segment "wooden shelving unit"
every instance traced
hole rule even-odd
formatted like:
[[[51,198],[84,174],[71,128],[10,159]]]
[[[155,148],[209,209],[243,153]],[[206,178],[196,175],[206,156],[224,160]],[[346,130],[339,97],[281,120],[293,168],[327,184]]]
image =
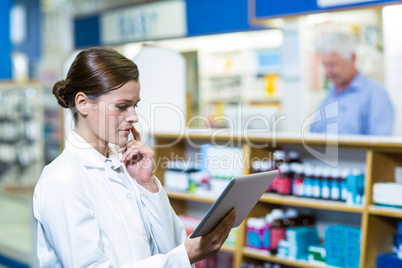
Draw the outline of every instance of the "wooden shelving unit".
[[[271,209],[282,205],[345,213],[353,213],[361,216],[361,230],[362,234],[361,241],[360,268],[375,267],[377,254],[392,249],[392,236],[396,231],[396,221],[402,218],[402,209],[377,206],[373,203],[372,196],[373,184],[377,182],[390,182],[394,180],[394,173],[395,167],[402,166],[402,138],[393,138],[353,136],[327,137],[320,135],[312,135],[304,136],[293,134],[279,134],[275,137],[267,137],[263,135],[250,135],[246,136],[228,135],[223,132],[217,133],[212,130],[188,130],[180,136],[173,134],[154,134],[153,137],[156,162],[160,158],[173,160],[186,159],[186,152],[192,144],[215,143],[229,143],[233,146],[241,146],[243,150],[244,164],[244,174],[251,173],[251,159],[262,158],[277,148],[286,147],[329,147],[352,151],[356,150],[365,153],[365,178],[366,182],[365,195],[366,201],[364,205],[356,206],[350,206],[340,202],[290,196],[283,196],[275,194],[264,194],[260,200],[250,213],[248,217],[260,217],[268,213]],[[234,257],[234,268],[240,268],[242,262],[246,260],[265,261],[296,267],[321,267],[302,261],[291,260],[271,255],[265,251],[261,251],[245,247],[246,231],[245,221],[240,226],[238,231],[239,235],[236,248],[222,247],[223,251],[232,253]],[[217,197],[205,197],[187,193],[167,191],[171,203],[177,214],[186,214],[188,201],[212,204]],[[163,183],[164,168],[158,168],[155,173]],[[262,146],[252,146],[257,144]]]
[[[266,251],[260,250],[244,247],[242,251],[242,253],[244,256],[265,261],[267,261],[295,267],[308,268],[328,267],[332,267],[330,266],[320,266],[309,263],[307,261],[297,260],[292,260],[275,256]]]
[[[361,206],[353,206],[347,205],[342,202],[326,200],[319,200],[311,198],[298,197],[292,196],[282,196],[278,194],[272,194],[264,194],[260,200],[260,202],[275,204],[292,206],[309,208],[316,209],[320,209],[338,211],[345,212],[358,213],[362,213],[365,207]]]
[[[207,197],[197,196],[193,194],[181,192],[178,192],[166,190],[167,193],[170,199],[186,200],[193,201],[201,202],[206,203],[211,203],[211,204],[215,202],[216,198],[211,197]]]
[[[370,215],[384,216],[387,217],[399,218],[402,219],[402,209],[396,208],[385,207],[372,205],[370,206],[369,207],[369,211]]]

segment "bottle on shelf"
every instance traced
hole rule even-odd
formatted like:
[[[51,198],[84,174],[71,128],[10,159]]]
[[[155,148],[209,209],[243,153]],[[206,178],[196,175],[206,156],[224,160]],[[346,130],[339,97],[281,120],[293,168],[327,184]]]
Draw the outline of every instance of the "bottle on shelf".
[[[260,173],[261,171],[261,166],[262,162],[260,160],[256,160],[252,162],[252,169],[251,173]]]
[[[344,168],[342,168],[340,174],[340,200],[344,202],[346,202],[347,196],[347,184],[346,179],[347,177],[350,173],[350,169],[346,167]]]
[[[289,169],[289,165],[286,163],[282,163],[279,167],[279,173],[275,180],[276,180],[276,192],[281,195],[291,195],[292,193],[292,187]]]
[[[312,197],[313,195],[313,170],[314,172],[312,165],[308,164],[304,164],[303,167],[305,176],[304,181],[304,196],[307,197]]]
[[[322,175],[323,167],[321,166],[316,166],[314,169],[313,174],[312,191],[313,191],[312,196],[313,197],[319,199],[321,198],[321,193]]]
[[[350,173],[347,177],[346,180],[347,194],[346,203],[349,205],[359,205],[365,202],[364,199],[364,174],[361,169],[357,168],[353,168]]]
[[[247,221],[247,246],[252,248],[261,249],[262,249],[263,243],[263,239],[265,228],[265,219],[263,218],[249,218]]]
[[[274,163],[270,160],[263,160],[265,161],[261,161],[260,169],[262,173],[263,172],[264,172],[272,170],[273,164]],[[267,192],[275,192],[276,190],[274,186],[274,183],[271,183],[271,184],[266,191]]]
[[[269,250],[270,246],[270,226],[273,220],[272,219],[271,215],[268,213],[265,217],[265,227],[264,231],[263,240],[262,249],[267,250]]]
[[[313,215],[313,211],[310,209],[303,209],[300,217],[301,219],[301,224],[304,226],[315,226],[315,219]]]
[[[288,154],[288,162],[291,163],[300,163],[302,162],[300,156],[298,152],[294,151],[289,151]]]
[[[296,209],[292,208],[290,208],[286,210],[285,214],[284,223],[286,227],[290,227],[291,228],[301,226],[301,220],[299,217],[299,213]]]
[[[331,200],[338,201],[340,201],[341,198],[340,197],[341,190],[340,181],[341,181],[340,176],[340,168],[336,167],[331,170]]]
[[[304,196],[304,172],[303,165],[299,163],[291,163],[291,169],[293,169],[293,173],[292,194],[295,196]]]
[[[286,227],[283,221],[284,219],[284,211],[281,209],[272,209],[271,214],[272,222],[270,226],[270,251],[272,254],[276,254],[278,250],[279,241],[284,240],[286,237]]]
[[[287,163],[286,152],[282,150],[276,150],[273,152],[274,168],[275,169],[279,169],[279,166],[283,163]]]
[[[332,179],[331,174],[331,170],[332,170],[330,166],[325,166],[322,171],[321,188],[321,198],[325,200],[328,200],[332,197],[330,196],[331,190],[331,181]]]
[[[271,170],[279,170],[279,167],[284,163],[286,163],[286,152],[282,150],[275,150],[273,153],[273,160]],[[269,188],[269,192],[273,192],[273,193],[277,192],[277,188],[279,173],[278,175],[274,180]]]

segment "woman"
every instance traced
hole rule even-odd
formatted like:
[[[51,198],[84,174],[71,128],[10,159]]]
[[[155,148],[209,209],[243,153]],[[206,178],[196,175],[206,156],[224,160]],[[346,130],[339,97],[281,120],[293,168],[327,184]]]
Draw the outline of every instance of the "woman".
[[[38,256],[41,267],[189,267],[197,261],[217,254],[235,221],[236,213],[232,210],[209,235],[193,239],[186,238],[183,226],[174,212],[160,183],[153,175],[153,151],[141,143],[139,134],[132,125],[138,121],[135,108],[140,100],[140,86],[137,65],[112,49],[102,48],[92,48],[82,51],[74,60],[65,80],[58,81],[52,91],[62,107],[71,109],[75,123],[75,129],[66,141],[66,147],[60,156],[44,169],[35,189],[34,200],[34,215],[38,222]],[[108,147],[109,143],[120,146],[117,152]],[[134,139],[128,142],[128,137],[132,132]],[[116,153],[122,153],[120,162]]]

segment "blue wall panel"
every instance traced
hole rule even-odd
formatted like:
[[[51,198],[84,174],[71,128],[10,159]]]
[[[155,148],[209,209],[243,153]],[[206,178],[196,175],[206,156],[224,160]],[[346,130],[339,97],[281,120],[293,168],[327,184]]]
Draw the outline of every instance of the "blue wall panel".
[[[27,33],[26,40],[20,44],[12,44],[13,51],[19,51],[24,53],[28,56],[29,62],[29,75],[32,79],[36,76],[35,69],[37,65],[40,60],[42,43],[41,32],[41,21],[40,0],[14,0],[14,4],[20,4],[26,7],[27,13],[27,17],[26,19],[27,25],[25,25]]]
[[[12,0],[1,0],[0,3],[0,79],[11,79],[11,51],[10,30],[10,12],[12,4]]]
[[[190,36],[210,34],[226,32],[242,31],[254,29],[258,29],[257,27],[249,24],[248,17],[248,0],[187,0],[186,3],[187,20],[188,34]]]
[[[80,18],[76,18],[74,22],[75,40],[75,47],[78,48],[96,46],[100,45],[100,28],[99,15],[95,15],[90,17]]]
[[[356,4],[323,9],[318,6],[317,3],[318,0],[302,0],[304,1],[296,0],[288,0],[284,1],[270,0],[249,0],[251,1],[255,1],[256,9],[256,17],[260,19],[270,17],[278,17],[288,15],[293,15],[309,13],[314,13],[318,12],[344,8],[351,7],[362,7],[368,5],[387,3],[389,4],[394,2],[396,3],[402,1],[394,0],[384,0],[372,1],[365,3]]]

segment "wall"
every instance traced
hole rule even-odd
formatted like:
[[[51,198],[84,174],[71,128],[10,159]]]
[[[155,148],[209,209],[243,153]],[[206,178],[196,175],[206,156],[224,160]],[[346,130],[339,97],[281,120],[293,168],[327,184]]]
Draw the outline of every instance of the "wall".
[[[10,35],[10,11],[12,4],[12,0],[2,0],[0,3],[0,41],[1,39],[0,46],[0,79],[11,79],[11,42],[9,37]]]

